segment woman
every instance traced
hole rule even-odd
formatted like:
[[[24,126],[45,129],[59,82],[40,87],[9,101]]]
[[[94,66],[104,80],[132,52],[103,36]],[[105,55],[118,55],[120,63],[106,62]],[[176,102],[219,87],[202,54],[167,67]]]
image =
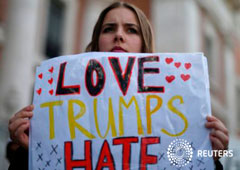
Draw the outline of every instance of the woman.
[[[146,17],[141,10],[130,4],[122,2],[116,2],[111,5],[102,11],[94,28],[92,39],[89,45],[87,46],[86,51],[117,52],[153,53],[153,38],[151,26],[149,22]],[[30,124],[29,120],[33,115],[33,110],[34,106],[31,105],[24,108],[17,113],[10,119],[9,124],[9,130],[11,139],[19,145],[19,152],[26,154],[28,147],[28,131]],[[223,123],[214,116],[207,117],[206,127],[213,129],[210,135],[210,139],[212,143],[213,150],[223,150],[227,148],[229,139],[227,130]],[[14,169],[13,165],[19,169],[19,165],[15,162],[10,165],[10,169]],[[219,164],[218,160],[216,164],[218,168]],[[219,158],[214,157],[215,161]],[[28,160],[25,158],[25,162]]]

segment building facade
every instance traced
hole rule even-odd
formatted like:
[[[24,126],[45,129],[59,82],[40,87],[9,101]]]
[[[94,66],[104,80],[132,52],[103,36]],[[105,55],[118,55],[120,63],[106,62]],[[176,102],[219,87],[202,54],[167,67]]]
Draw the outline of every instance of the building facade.
[[[9,118],[21,108],[31,103],[33,91],[35,67],[43,60],[57,56],[67,54],[74,54],[84,52],[85,47],[90,41],[93,27],[101,10],[115,0],[34,0],[0,0],[0,95],[0,164],[7,168],[8,164],[5,158],[5,147],[8,140],[8,132],[7,127]],[[231,147],[235,148],[240,142],[240,47],[240,2],[237,0],[167,0],[127,0],[143,10],[152,23],[155,34],[155,38],[156,52],[203,52],[208,59],[211,90],[212,113],[223,121],[229,130],[232,143],[230,142]],[[240,159],[229,162],[226,158],[223,163],[229,170],[240,168]],[[240,151],[238,147],[239,156]]]

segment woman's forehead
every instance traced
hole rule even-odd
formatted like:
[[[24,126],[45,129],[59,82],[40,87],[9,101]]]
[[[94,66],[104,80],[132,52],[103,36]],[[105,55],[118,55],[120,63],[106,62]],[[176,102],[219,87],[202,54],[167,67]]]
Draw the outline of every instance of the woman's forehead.
[[[134,12],[127,8],[123,7],[117,7],[119,8],[115,8],[109,11],[106,15],[104,19],[103,24],[108,23],[128,23],[135,24],[139,25],[138,24],[137,18]]]

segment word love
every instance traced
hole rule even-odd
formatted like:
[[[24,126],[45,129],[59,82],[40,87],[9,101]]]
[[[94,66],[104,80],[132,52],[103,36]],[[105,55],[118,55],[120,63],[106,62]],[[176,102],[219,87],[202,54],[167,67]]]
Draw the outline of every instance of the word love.
[[[73,147],[73,143],[69,141],[64,143],[64,148],[65,170],[71,170],[75,168],[79,168],[80,167],[86,170],[90,170],[94,169],[99,170],[106,168],[110,170],[115,170],[116,168],[115,166],[118,160],[115,158],[113,152],[112,154],[113,147],[110,147],[110,145],[117,146],[122,146],[122,153],[122,170],[128,170],[132,168],[131,165],[132,152],[137,152],[131,146],[136,144],[141,143],[139,149],[140,156],[139,159],[139,170],[148,170],[147,165],[152,165],[158,163],[158,155],[147,154],[149,145],[160,145],[160,137],[145,137],[141,138],[133,136],[134,137],[128,137],[114,138],[110,143],[106,140],[104,140],[99,153],[95,153],[92,148],[93,142],[95,141],[88,140],[84,141],[84,147],[80,148],[77,146]],[[74,153],[73,149],[84,150],[84,159],[73,159],[73,153]],[[93,156],[97,154],[97,161],[96,165],[93,165]],[[137,164],[134,164],[134,170]]]
[[[91,59],[88,63],[86,67],[85,78],[85,82],[86,88],[88,92],[91,96],[97,96],[103,91],[106,79],[105,72],[104,68],[99,61],[95,59]],[[132,73],[134,64],[137,57],[128,57],[127,64],[124,71],[123,71],[118,57],[108,57],[108,60],[116,80],[121,91],[124,96],[126,95],[129,87]],[[159,62],[159,56],[148,56],[137,59],[138,67],[138,74],[137,78],[138,86],[138,93],[155,92],[164,93],[164,86],[144,86],[144,74],[155,74],[160,73],[159,68],[145,68],[143,63],[152,62]],[[65,86],[64,84],[65,74],[65,70],[68,62],[65,62],[60,65],[60,69],[58,79],[56,91],[56,95],[69,95],[80,94],[80,85],[71,85]],[[96,82],[94,82],[94,72],[96,75]]]
[[[140,106],[135,96],[132,96],[129,102],[126,102],[123,97],[120,96],[118,100],[118,120],[120,122],[115,122],[116,118],[115,117],[117,114],[113,114],[117,112],[117,111],[113,109],[112,99],[111,96],[108,100],[108,115],[105,116],[108,117],[107,129],[106,132],[102,134],[99,124],[97,110],[98,112],[98,102],[97,98],[94,99],[91,107],[94,113],[89,113],[91,111],[87,110],[86,104],[83,101],[75,99],[68,100],[68,108],[65,108],[68,116],[68,124],[69,128],[70,136],[72,140],[76,138],[76,129],[88,138],[93,139],[97,138],[97,134],[100,138],[104,139],[106,138],[111,128],[112,137],[123,136],[125,135],[124,130],[124,117],[130,114],[136,114],[136,127],[138,135],[144,135],[143,125],[146,124],[147,129],[145,133],[151,136],[152,132],[152,116],[155,114],[160,114],[161,112],[160,110],[163,104],[163,100],[160,96],[156,95],[146,95],[146,104],[145,108],[146,122],[143,122],[140,111]],[[179,117],[184,126],[180,132],[171,133],[167,130],[163,128],[159,130],[165,134],[172,137],[180,136],[185,133],[188,127],[188,121],[184,114],[179,110],[175,107],[173,103],[177,101],[184,105],[183,97],[176,95],[171,98],[167,103],[167,108],[174,114]],[[64,105],[64,101],[58,100],[60,101],[55,101],[43,103],[39,106],[42,108],[48,108],[49,114],[49,129],[50,139],[55,139],[55,121],[54,117],[60,115],[55,115],[58,113],[54,113],[55,108]],[[79,123],[79,119],[83,117],[83,120],[86,112],[94,116],[96,132],[95,135]],[[124,112],[123,114],[124,107],[128,109],[131,105],[135,105],[135,113]],[[75,108],[79,108],[80,111],[76,113]],[[116,124],[119,125],[117,134],[117,129]],[[94,129],[92,125],[91,131]],[[62,107],[61,110],[65,111]],[[150,107],[155,106],[156,107]]]

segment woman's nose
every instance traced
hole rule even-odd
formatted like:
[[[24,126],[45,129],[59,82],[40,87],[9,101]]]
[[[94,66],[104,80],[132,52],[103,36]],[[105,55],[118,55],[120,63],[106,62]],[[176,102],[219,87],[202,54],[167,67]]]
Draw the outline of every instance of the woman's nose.
[[[114,40],[115,42],[119,41],[124,42],[125,41],[124,34],[122,29],[118,29],[116,32]]]

